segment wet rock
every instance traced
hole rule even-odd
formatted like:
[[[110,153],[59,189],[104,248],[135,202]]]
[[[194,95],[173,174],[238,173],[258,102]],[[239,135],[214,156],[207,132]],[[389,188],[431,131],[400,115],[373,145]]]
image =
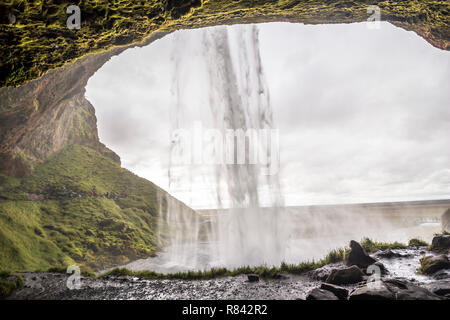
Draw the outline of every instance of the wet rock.
[[[346,262],[347,266],[357,266],[361,268],[366,268],[376,262],[376,260],[368,255],[362,247],[358,242],[351,240],[350,245],[351,250],[347,257]]]
[[[353,284],[358,283],[364,280],[364,273],[356,266],[351,266],[351,267],[343,269],[336,269],[332,271],[326,280],[327,283],[338,285]]]
[[[337,296],[333,293],[330,291],[317,288],[315,288],[307,295],[306,300],[339,300]]]
[[[254,274],[248,274],[247,277],[249,282],[258,282],[260,278],[259,277],[258,275]]]
[[[397,300],[441,300],[441,298],[427,289],[415,285],[408,282],[394,279],[386,280],[385,284],[394,295]]]
[[[321,281],[325,281],[334,269],[339,269],[344,267],[344,265],[342,264],[333,264],[329,265],[326,265],[311,272],[311,278],[317,280]]]
[[[399,258],[403,258],[404,256],[404,255],[394,251],[390,249],[386,249],[388,250],[380,251],[375,254],[377,258],[378,257],[388,259]]]
[[[450,279],[450,269],[448,270],[441,270],[432,275],[433,278],[437,280],[439,280]]]
[[[450,235],[445,235],[441,236],[438,236],[434,237],[432,241],[431,248],[432,251],[441,252],[446,252],[450,251]]]
[[[355,289],[350,293],[349,300],[396,300],[394,295],[385,284],[383,281],[379,280],[380,281],[371,282]]]
[[[440,300],[443,299],[425,288],[423,288],[407,282],[394,279],[391,280],[370,282],[353,290],[350,294],[349,300]]]
[[[439,281],[441,282],[437,282],[430,284],[427,285],[426,288],[433,293],[439,296],[445,296],[450,294],[450,281]]]
[[[332,292],[339,300],[347,300],[348,295],[349,293],[347,289],[339,286],[327,283],[322,283],[320,289]]]
[[[420,259],[421,267],[421,272],[424,274],[430,275],[435,273],[441,270],[450,268],[450,263],[448,257],[445,255],[440,255],[436,256],[427,256],[423,257]]]

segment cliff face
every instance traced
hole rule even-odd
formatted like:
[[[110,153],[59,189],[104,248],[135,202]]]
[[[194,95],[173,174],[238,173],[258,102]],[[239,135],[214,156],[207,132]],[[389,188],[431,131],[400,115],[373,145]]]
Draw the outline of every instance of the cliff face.
[[[120,157],[99,142],[95,112],[94,108],[85,97],[85,87],[90,77],[111,57],[123,51],[128,47],[121,47],[103,53],[89,55],[70,65],[49,72],[39,79],[35,80],[16,88],[0,88],[0,160],[0,173],[11,176],[20,177],[28,176],[35,165],[41,163],[51,155],[61,150],[68,145],[75,144],[87,146],[110,158],[120,165]],[[156,33],[143,44],[147,44],[167,33]]]
[[[109,150],[99,142],[94,107],[84,98],[84,88],[89,78],[107,59],[108,54],[102,54],[84,59],[64,68],[49,72],[43,77],[16,88],[5,88],[0,90],[0,139],[2,143],[0,147],[0,155],[5,160],[0,163],[0,173],[21,177],[30,174],[32,166],[44,160],[67,145],[75,143],[91,147],[119,162],[119,157]]]

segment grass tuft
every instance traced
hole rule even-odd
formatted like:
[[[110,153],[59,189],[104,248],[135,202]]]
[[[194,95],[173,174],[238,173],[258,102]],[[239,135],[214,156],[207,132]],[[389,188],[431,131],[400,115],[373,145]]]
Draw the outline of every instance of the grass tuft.
[[[394,249],[403,249],[407,248],[407,245],[398,242],[388,243],[374,241],[368,238],[364,238],[360,243],[361,245],[367,253],[373,253],[379,250]]]
[[[15,290],[21,288],[24,284],[24,280],[22,276],[17,274],[14,274],[10,272],[6,271],[0,271],[0,299],[3,299],[7,297]]]
[[[428,248],[429,244],[427,242],[420,239],[419,239],[414,238],[409,241],[408,246],[416,247],[420,247],[427,246]]]
[[[124,268],[117,268],[100,275],[100,277],[114,276],[116,277],[123,276],[127,276],[153,280],[158,279],[198,280],[203,280],[229,276],[231,277],[241,275],[252,274],[256,274],[265,279],[277,279],[283,274],[302,274],[324,266],[331,263],[343,262],[349,249],[337,249],[331,251],[326,257],[316,262],[304,262],[297,264],[292,264],[282,263],[279,267],[257,266],[255,267],[245,266],[230,270],[226,268],[213,268],[209,270],[199,271],[191,271],[168,274],[164,274],[151,271],[134,271]]]

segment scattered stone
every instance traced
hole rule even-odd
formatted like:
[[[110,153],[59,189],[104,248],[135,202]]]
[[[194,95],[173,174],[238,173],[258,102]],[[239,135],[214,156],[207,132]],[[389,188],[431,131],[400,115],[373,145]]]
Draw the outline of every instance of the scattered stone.
[[[307,295],[306,300],[339,300],[337,296],[333,293],[330,291],[317,288],[315,288]]]
[[[368,255],[359,243],[353,240],[350,242],[350,246],[351,250],[346,260],[346,264],[349,266],[356,266],[360,268],[366,268],[376,262],[376,260]]]
[[[378,257],[388,259],[399,258],[403,258],[404,256],[405,255],[396,252],[390,249],[388,249],[386,250],[377,252],[375,255]]]
[[[347,300],[348,295],[349,293],[347,289],[339,286],[327,283],[322,283],[320,289],[332,292],[339,300]]]
[[[355,265],[348,268],[342,269],[337,269],[333,270],[326,280],[327,283],[338,285],[353,284],[358,283],[364,280],[364,273]]]
[[[431,248],[432,251],[441,252],[446,252],[450,251],[450,235],[443,235],[441,236],[437,236],[433,238]]]
[[[258,275],[254,274],[248,274],[247,277],[249,282],[258,282],[260,278],[259,277]]]
[[[448,257],[445,255],[440,255],[436,256],[427,256],[423,257],[420,259],[421,267],[421,272],[424,274],[430,275],[435,273],[441,270],[450,268],[450,263]]]

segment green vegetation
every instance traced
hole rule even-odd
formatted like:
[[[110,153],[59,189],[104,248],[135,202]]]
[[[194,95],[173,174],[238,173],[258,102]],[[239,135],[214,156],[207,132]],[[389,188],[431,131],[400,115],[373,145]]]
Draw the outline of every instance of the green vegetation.
[[[160,189],[150,182],[137,176],[121,167],[110,159],[89,148],[76,145],[71,145],[51,157],[44,163],[36,167],[31,176],[23,179],[0,177],[0,224],[0,269],[18,271],[34,271],[76,264],[81,266],[83,270],[100,270],[151,255],[157,250],[156,226],[157,220],[157,193]]]
[[[439,236],[450,235],[450,232],[444,231],[441,233],[437,233],[433,235],[435,236]]]
[[[15,290],[20,288],[24,285],[24,281],[22,276],[20,275],[12,274],[11,272],[1,271],[0,272],[0,299],[2,299],[8,296]]]
[[[54,273],[67,274],[67,270],[68,266],[66,267],[53,267],[46,270],[40,270],[34,272]],[[81,275],[88,277],[92,277],[92,278],[96,277],[95,273],[88,269],[82,269],[84,270],[80,270]]]
[[[428,248],[429,244],[427,242],[420,239],[418,239],[414,238],[409,241],[408,246],[416,247],[420,247],[427,246]]]
[[[368,238],[364,238],[360,243],[361,245],[367,253],[371,253],[375,252],[379,250],[394,249],[403,249],[407,248],[407,245],[397,242],[390,243],[378,242],[372,240]]]
[[[123,46],[142,41],[154,32],[159,30],[168,31],[184,28],[195,28],[221,24],[288,20],[293,22],[316,23],[347,23],[367,20],[367,5],[377,4],[381,9],[383,20],[390,21],[408,30],[415,30],[436,46],[448,49],[450,36],[448,17],[450,10],[450,3],[446,0],[415,0],[393,1],[367,0],[336,0],[332,1],[314,0],[232,0],[161,0],[133,1],[129,0],[115,1],[100,0],[56,1],[7,0],[0,3],[0,56],[2,60],[0,67],[0,86],[16,86],[41,76],[47,71],[71,62],[89,53],[101,52],[116,46]],[[82,25],[80,30],[69,30],[66,26],[67,14],[66,9],[70,3],[80,5]],[[11,25],[7,15],[14,15],[17,21]]]
[[[317,269],[331,263],[337,263],[345,260],[347,249],[338,249],[332,251],[323,259],[319,261],[305,262],[298,264],[289,264],[283,263],[278,267],[259,266],[255,267],[245,266],[230,270],[223,268],[213,268],[209,270],[201,271],[191,271],[168,274],[164,274],[151,271],[133,271],[123,268],[116,268],[100,276],[100,277],[115,276],[131,276],[143,279],[148,279],[152,280],[157,279],[168,279],[191,280],[202,280],[211,279],[219,277],[244,275],[245,274],[257,274],[263,278],[272,279],[278,279],[283,273],[292,274],[300,274]]]

